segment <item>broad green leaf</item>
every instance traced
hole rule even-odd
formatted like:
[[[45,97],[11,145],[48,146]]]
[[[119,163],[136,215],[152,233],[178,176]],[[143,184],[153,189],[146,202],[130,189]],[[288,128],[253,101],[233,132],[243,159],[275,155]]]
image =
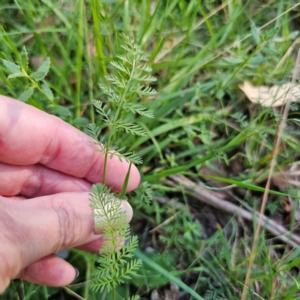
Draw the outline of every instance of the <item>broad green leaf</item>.
[[[41,65],[36,72],[33,73],[29,76],[33,79],[37,81],[39,81],[45,78],[46,75],[48,74],[50,66],[50,58],[48,57]]]
[[[54,100],[54,96],[52,91],[47,84],[47,83],[44,82],[41,87],[43,91],[49,100],[50,99],[52,101]]]
[[[18,98],[18,100],[23,101],[21,102],[26,102],[32,95],[34,91],[34,88],[32,87],[30,87],[24,91]]]
[[[17,72],[19,73],[10,74],[7,78],[7,79],[11,79],[19,77],[27,77],[26,74],[25,74],[22,72]]]
[[[21,66],[26,72],[28,68],[28,54],[26,49],[25,46],[22,48],[21,55]]]
[[[261,41],[259,32],[253,21],[251,21],[251,33],[254,40],[257,45],[261,42],[259,41]]]
[[[72,116],[72,115],[71,111],[67,108],[63,106],[57,105],[56,104],[53,108],[56,113],[60,116],[64,116],[67,117]]]
[[[253,57],[249,60],[249,64],[260,64],[269,60],[268,59],[267,57],[259,56],[255,56],[257,57]]]
[[[79,117],[77,119],[76,117],[73,121],[73,125],[86,125],[90,122],[87,118]]]
[[[20,73],[21,71],[20,67],[17,65],[9,61],[2,59],[2,61],[7,70],[11,72],[12,74],[16,73]]]

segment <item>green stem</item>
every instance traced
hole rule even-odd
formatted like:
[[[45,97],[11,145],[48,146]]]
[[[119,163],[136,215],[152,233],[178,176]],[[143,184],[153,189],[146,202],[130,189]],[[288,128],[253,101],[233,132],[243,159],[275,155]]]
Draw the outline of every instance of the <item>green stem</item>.
[[[100,2],[99,2],[95,0],[91,0],[91,8],[93,20],[94,29],[94,33],[96,44],[96,49],[98,58],[99,58],[101,70],[103,75],[106,75],[107,71],[106,70],[105,64],[103,51],[102,40],[99,32],[100,28],[100,10],[101,12]]]
[[[83,54],[84,28],[84,2],[83,0],[79,0],[77,6],[78,4],[78,11],[79,15],[78,26],[77,46],[76,55],[76,94],[74,106],[75,106],[75,115],[76,117],[80,117],[80,98],[81,88],[82,66],[82,58]]]
[[[124,180],[123,187],[122,185],[122,190],[119,197],[121,198],[119,199],[125,198],[126,193],[128,185],[129,179],[132,163],[130,162],[129,166],[128,171]]]
[[[91,123],[95,123],[95,117],[93,103],[94,98],[93,93],[93,67],[91,61],[89,45],[88,36],[88,22],[86,17],[86,21],[84,25],[85,36],[86,42],[85,41],[86,47],[86,58],[88,69],[88,95],[90,106],[90,117]]]
[[[235,78],[238,73],[249,61],[262,47],[265,43],[262,43],[258,45],[257,46],[253,52],[249,55],[231,75],[227,80],[227,81],[223,83],[222,87],[224,88],[233,78]]]
[[[130,83],[133,77],[135,68],[136,61],[134,59],[133,61],[131,73],[126,86],[121,99],[119,104],[118,107],[117,111],[114,117],[113,122],[114,123],[116,122],[120,113],[122,107],[125,100],[125,97],[127,92],[130,85]]]
[[[111,133],[112,131],[109,132],[108,140],[106,144],[105,155],[104,163],[103,176],[103,184],[106,185],[106,175],[107,163],[109,150],[111,143],[112,134]]]
[[[123,93],[116,112],[113,119],[112,124],[115,124],[118,119],[119,116],[124,103],[126,94],[130,86],[130,83],[133,77],[135,68],[136,61],[135,59],[133,60],[132,69],[127,84]],[[107,163],[108,159],[109,149],[111,145],[111,142],[114,132],[113,126],[109,133],[108,140],[106,144],[105,155],[104,163],[103,176],[103,184],[106,185],[106,177]]]
[[[55,105],[55,102],[49,98],[35,81],[29,77],[30,76],[26,73],[27,77],[27,80],[28,78],[30,82],[33,87],[39,90],[39,92],[43,94],[52,105]]]
[[[115,289],[112,289],[112,300],[116,300],[116,293]]]

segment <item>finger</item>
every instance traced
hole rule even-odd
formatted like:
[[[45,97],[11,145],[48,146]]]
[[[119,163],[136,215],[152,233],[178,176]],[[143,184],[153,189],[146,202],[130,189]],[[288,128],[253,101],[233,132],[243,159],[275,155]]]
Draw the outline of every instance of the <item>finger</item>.
[[[23,270],[21,272],[17,277],[33,283],[43,285],[55,287],[64,286],[69,284],[74,281],[78,273],[74,267],[69,263],[62,259],[54,255],[49,255],[33,263],[27,267]]]
[[[0,161],[5,163],[19,165],[30,165],[39,163],[48,167],[79,178],[84,178],[92,183],[101,182],[103,178],[104,156],[99,152],[96,152],[100,148],[92,143],[93,140],[85,134],[58,118],[43,112],[33,107],[12,99],[0,95]],[[113,186],[115,190],[121,190],[129,165],[126,161],[120,162],[117,156],[107,160],[107,185]],[[140,175],[136,167],[132,165],[128,188],[129,191],[137,187],[140,181]]]
[[[91,183],[83,179],[77,178],[48,168],[42,165],[35,165],[23,166],[11,165],[3,163],[0,163],[0,195],[5,196],[23,195],[27,197],[34,197],[66,192],[70,192],[89,191],[91,187]]]
[[[100,253],[98,252],[102,250],[101,249],[104,243],[104,241],[103,237],[100,237],[100,238],[94,241],[92,241],[76,247],[76,249],[78,249],[93,253]]]
[[[92,212],[89,199],[89,194],[85,192],[79,193],[62,193],[49,196],[40,197],[26,201],[15,200],[11,201],[3,197],[0,198],[0,220],[3,228],[0,232],[1,244],[0,251],[0,270],[3,270],[3,274],[8,274],[9,278],[13,278],[24,268],[43,257],[59,251],[63,249],[75,247],[99,239],[98,235],[93,234],[94,230],[94,221],[91,216]],[[132,216],[132,210],[127,201],[121,201],[122,207],[130,220]],[[0,287],[1,285],[1,273],[0,275]]]

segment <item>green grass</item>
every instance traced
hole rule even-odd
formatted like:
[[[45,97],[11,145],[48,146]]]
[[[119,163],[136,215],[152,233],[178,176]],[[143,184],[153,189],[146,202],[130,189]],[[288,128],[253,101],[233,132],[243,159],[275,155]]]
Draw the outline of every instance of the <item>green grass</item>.
[[[240,299],[244,285],[257,220],[254,216],[252,223],[236,216],[228,215],[224,224],[221,217],[207,227],[214,227],[214,234],[205,237],[207,228],[199,223],[196,216],[200,212],[209,217],[223,215],[222,210],[217,210],[195,201],[190,190],[172,183],[170,177],[183,174],[195,182],[205,185],[238,206],[250,205],[254,209],[259,210],[282,114],[280,109],[265,108],[251,103],[237,86],[247,80],[256,85],[282,84],[290,81],[299,46],[300,4],[291,0],[257,1],[139,0],[90,0],[62,1],[44,0],[14,1],[2,0],[0,6],[0,58],[18,63],[24,44],[29,54],[31,71],[36,71],[41,61],[47,57],[51,58],[51,68],[46,80],[55,97],[54,102],[60,106],[49,107],[49,99],[41,92],[36,91],[28,102],[41,109],[57,115],[83,131],[87,123],[96,122],[92,103],[93,99],[105,100],[98,84],[110,70],[109,63],[120,49],[121,40],[118,33],[125,33],[136,40],[150,59],[157,81],[153,87],[159,92],[153,99],[139,99],[154,113],[155,119],[138,117],[136,121],[148,132],[146,137],[119,136],[117,143],[142,156],[144,162],[140,170],[152,185],[154,198],[150,207],[133,199],[134,213],[131,230],[140,238],[140,250],[137,254],[145,264],[133,280],[118,290],[121,299],[137,293],[143,299],[150,299],[156,289],[162,296],[169,291],[171,281],[180,288],[180,299]],[[247,299],[300,299],[299,249],[293,249],[263,230],[258,242]],[[89,287],[94,258],[89,254],[74,249],[69,259],[82,273],[75,284],[61,289],[37,286],[23,282],[12,284],[2,299],[75,299],[74,293],[85,299],[109,299],[108,295],[92,292]],[[299,108],[293,103],[282,139],[282,148],[277,157],[276,172],[299,161]],[[294,184],[282,189],[273,183],[270,189],[266,215],[273,219],[277,215],[283,219],[286,215],[283,204],[288,196],[298,200]],[[0,93],[17,98],[26,88],[28,82],[21,78],[7,80],[7,69],[0,63]],[[295,226],[297,222],[292,215],[290,227]]]

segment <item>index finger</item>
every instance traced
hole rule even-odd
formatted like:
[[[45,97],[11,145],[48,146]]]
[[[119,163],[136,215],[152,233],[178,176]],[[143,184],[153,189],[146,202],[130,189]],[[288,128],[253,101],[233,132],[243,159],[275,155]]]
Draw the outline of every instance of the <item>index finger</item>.
[[[0,96],[0,161],[6,163],[17,165],[30,165],[39,163],[55,170],[80,178],[84,178],[92,183],[102,182],[103,177],[104,155],[98,151],[97,146],[92,143],[92,139],[84,133],[58,118],[41,111],[36,108],[10,98],[4,96]],[[112,186],[117,190],[121,190],[129,165],[126,161],[120,162],[117,156],[107,160],[107,185]],[[137,187],[140,181],[140,174],[136,167],[132,165],[128,187],[129,191]]]

